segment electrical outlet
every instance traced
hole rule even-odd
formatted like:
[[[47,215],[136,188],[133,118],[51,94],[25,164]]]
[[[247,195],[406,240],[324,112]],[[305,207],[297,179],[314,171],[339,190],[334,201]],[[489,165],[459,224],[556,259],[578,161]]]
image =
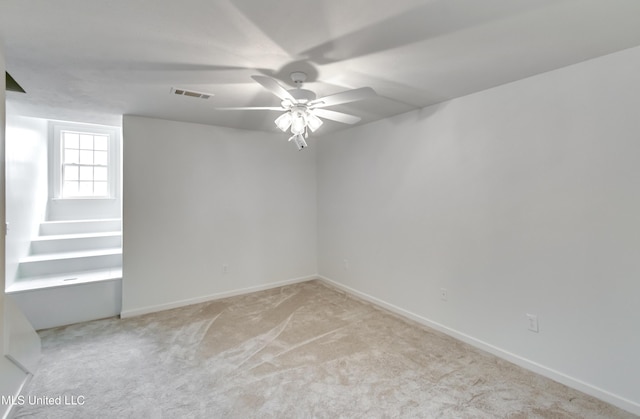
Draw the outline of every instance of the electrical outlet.
[[[345,270],[349,270],[350,264],[349,266],[349,261],[346,259],[344,259],[343,262],[343,269]]]
[[[223,264],[222,266],[222,270],[224,274],[227,274],[229,271],[229,265],[227,264]]]
[[[527,312],[526,316],[528,321],[528,330],[537,333],[539,332],[538,318],[537,315],[533,314],[528,314]]]
[[[447,293],[448,293],[447,289],[445,288],[440,288],[440,299],[443,301],[447,301],[448,297]]]

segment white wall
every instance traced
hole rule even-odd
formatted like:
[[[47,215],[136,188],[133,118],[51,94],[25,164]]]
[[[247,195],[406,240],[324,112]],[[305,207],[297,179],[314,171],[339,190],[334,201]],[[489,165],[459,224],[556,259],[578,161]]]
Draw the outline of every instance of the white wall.
[[[5,241],[0,239],[0,347],[3,351],[0,355],[0,395],[9,396],[17,396],[25,381],[27,376],[25,372],[3,355],[9,350],[8,326],[6,328],[5,303],[5,296],[4,292],[5,286]],[[5,213],[5,123],[5,79],[3,76],[0,85],[0,195],[1,199],[0,206],[0,227],[3,226],[6,220]],[[5,72],[3,45],[2,39],[0,37],[0,74]],[[12,406],[0,403],[0,417],[5,417]]]
[[[6,238],[6,282],[8,287],[17,278],[18,264],[19,259],[28,255],[30,242],[33,237],[37,236],[39,223],[44,221],[48,194],[47,185],[47,120],[9,115],[7,119],[6,130],[6,217],[9,224],[9,232]]]
[[[238,290],[269,286],[279,282],[313,275],[317,272],[316,259],[316,207],[315,154],[312,146],[300,152],[285,140],[287,136],[129,116],[124,116],[123,124],[123,316],[136,314],[196,301]],[[223,265],[228,265],[228,273],[224,272]]]
[[[41,353],[41,341],[39,336],[35,331],[32,325],[22,312],[13,297],[5,294],[5,355],[24,371],[32,374],[36,372]]]
[[[640,178],[640,48],[635,48],[395,117],[318,139],[318,259],[320,275],[437,324],[484,347],[509,356],[534,370],[538,362],[541,371],[640,414]],[[526,312],[539,315],[539,334],[527,330]],[[448,289],[448,302],[440,300],[440,288]]]

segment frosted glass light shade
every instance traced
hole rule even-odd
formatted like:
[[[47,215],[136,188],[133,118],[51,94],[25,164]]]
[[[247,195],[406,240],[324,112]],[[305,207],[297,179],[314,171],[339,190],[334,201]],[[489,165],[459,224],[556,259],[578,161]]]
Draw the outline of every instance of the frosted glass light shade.
[[[286,112],[277,118],[275,121],[276,126],[284,132],[286,132],[292,122],[292,117],[290,113],[291,112]]]
[[[307,124],[311,131],[314,132],[323,124],[323,121],[312,113],[308,113],[307,118]]]
[[[305,129],[306,125],[306,122],[302,113],[298,112],[294,113],[293,118],[291,125],[291,133],[295,135],[298,135],[303,133]]]

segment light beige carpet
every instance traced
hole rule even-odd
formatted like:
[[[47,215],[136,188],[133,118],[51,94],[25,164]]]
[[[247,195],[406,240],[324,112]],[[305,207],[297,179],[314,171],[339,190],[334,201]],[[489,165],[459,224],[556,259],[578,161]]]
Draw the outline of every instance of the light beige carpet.
[[[26,390],[27,397],[62,396],[61,405],[26,404],[18,410],[17,417],[60,418],[515,418],[628,418],[634,416],[574,390],[529,372],[439,333],[402,319],[315,281],[284,287],[124,320],[109,319],[42,331],[43,355],[39,370]]]

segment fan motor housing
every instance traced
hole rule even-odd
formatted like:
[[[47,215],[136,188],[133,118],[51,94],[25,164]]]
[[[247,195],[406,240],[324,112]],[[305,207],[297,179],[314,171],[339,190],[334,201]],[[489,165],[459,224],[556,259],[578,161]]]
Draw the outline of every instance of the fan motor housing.
[[[300,103],[307,103],[316,99],[316,94],[312,91],[305,89],[292,89],[287,91]]]

